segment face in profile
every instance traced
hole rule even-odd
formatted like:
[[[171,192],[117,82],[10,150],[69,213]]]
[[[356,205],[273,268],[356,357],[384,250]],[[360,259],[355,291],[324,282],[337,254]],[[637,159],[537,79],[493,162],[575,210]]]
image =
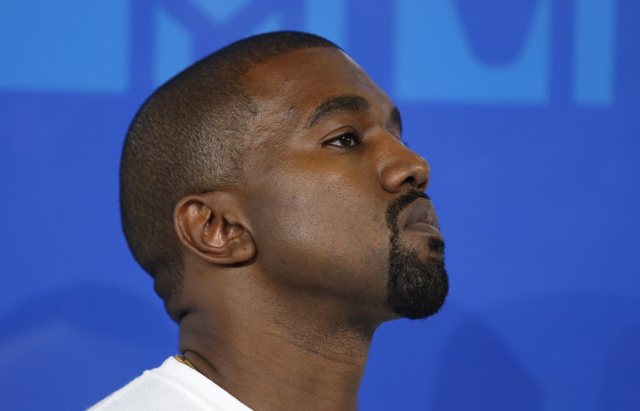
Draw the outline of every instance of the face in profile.
[[[403,144],[400,117],[392,102],[352,60],[339,50],[328,48],[308,48],[284,54],[258,66],[242,77],[242,83],[254,100],[259,111],[251,129],[255,139],[244,163],[246,182],[240,189],[250,217],[252,233],[258,252],[256,264],[260,264],[267,282],[282,290],[288,290],[303,299],[311,299],[342,306],[346,311],[381,321],[397,317],[423,318],[437,312],[449,289],[444,264],[444,246],[431,202],[424,193],[429,181],[429,168],[424,159]]]

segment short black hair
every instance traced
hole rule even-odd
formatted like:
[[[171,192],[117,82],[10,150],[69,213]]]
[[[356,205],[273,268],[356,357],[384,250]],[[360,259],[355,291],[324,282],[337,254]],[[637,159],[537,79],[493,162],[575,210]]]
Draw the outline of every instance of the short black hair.
[[[154,278],[155,290],[162,299],[170,316],[178,322],[182,315],[179,300],[179,291],[182,280],[182,249],[173,226],[173,213],[177,202],[186,195],[216,190],[239,183],[243,179],[242,167],[243,155],[251,138],[248,132],[248,122],[258,112],[249,95],[240,85],[240,76],[256,66],[282,54],[299,49],[322,47],[340,48],[327,39],[308,33],[288,31],[260,34],[235,42],[207,56],[178,74],[159,88],[144,102],[131,123],[123,147],[120,171],[120,205],[123,230],[129,247],[136,261]]]

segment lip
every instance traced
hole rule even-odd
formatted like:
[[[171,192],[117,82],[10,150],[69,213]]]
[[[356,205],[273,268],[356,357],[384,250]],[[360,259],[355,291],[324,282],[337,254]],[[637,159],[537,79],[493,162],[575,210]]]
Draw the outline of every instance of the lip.
[[[410,230],[424,232],[432,234],[440,235],[438,220],[431,202],[431,201],[421,198],[411,204],[406,211],[407,215],[403,225],[403,228]]]

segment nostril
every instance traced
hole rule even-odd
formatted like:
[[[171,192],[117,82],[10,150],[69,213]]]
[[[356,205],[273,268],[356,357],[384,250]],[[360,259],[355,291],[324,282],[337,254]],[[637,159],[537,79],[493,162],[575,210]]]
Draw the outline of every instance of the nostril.
[[[415,177],[411,176],[408,176],[404,181],[405,184],[408,184],[412,186],[413,187],[415,187],[417,184]]]
[[[413,189],[417,189],[421,191],[425,191],[428,184],[428,179],[419,178],[419,179],[414,176],[408,176],[403,180],[403,185],[407,185]]]

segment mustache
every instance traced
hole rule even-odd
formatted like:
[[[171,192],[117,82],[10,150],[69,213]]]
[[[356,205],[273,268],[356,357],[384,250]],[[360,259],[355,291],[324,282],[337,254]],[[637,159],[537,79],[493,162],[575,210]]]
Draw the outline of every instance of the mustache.
[[[389,229],[396,233],[398,229],[397,224],[398,217],[402,210],[421,197],[430,201],[430,197],[424,192],[417,190],[412,190],[397,198],[390,203],[386,211],[386,219]]]

